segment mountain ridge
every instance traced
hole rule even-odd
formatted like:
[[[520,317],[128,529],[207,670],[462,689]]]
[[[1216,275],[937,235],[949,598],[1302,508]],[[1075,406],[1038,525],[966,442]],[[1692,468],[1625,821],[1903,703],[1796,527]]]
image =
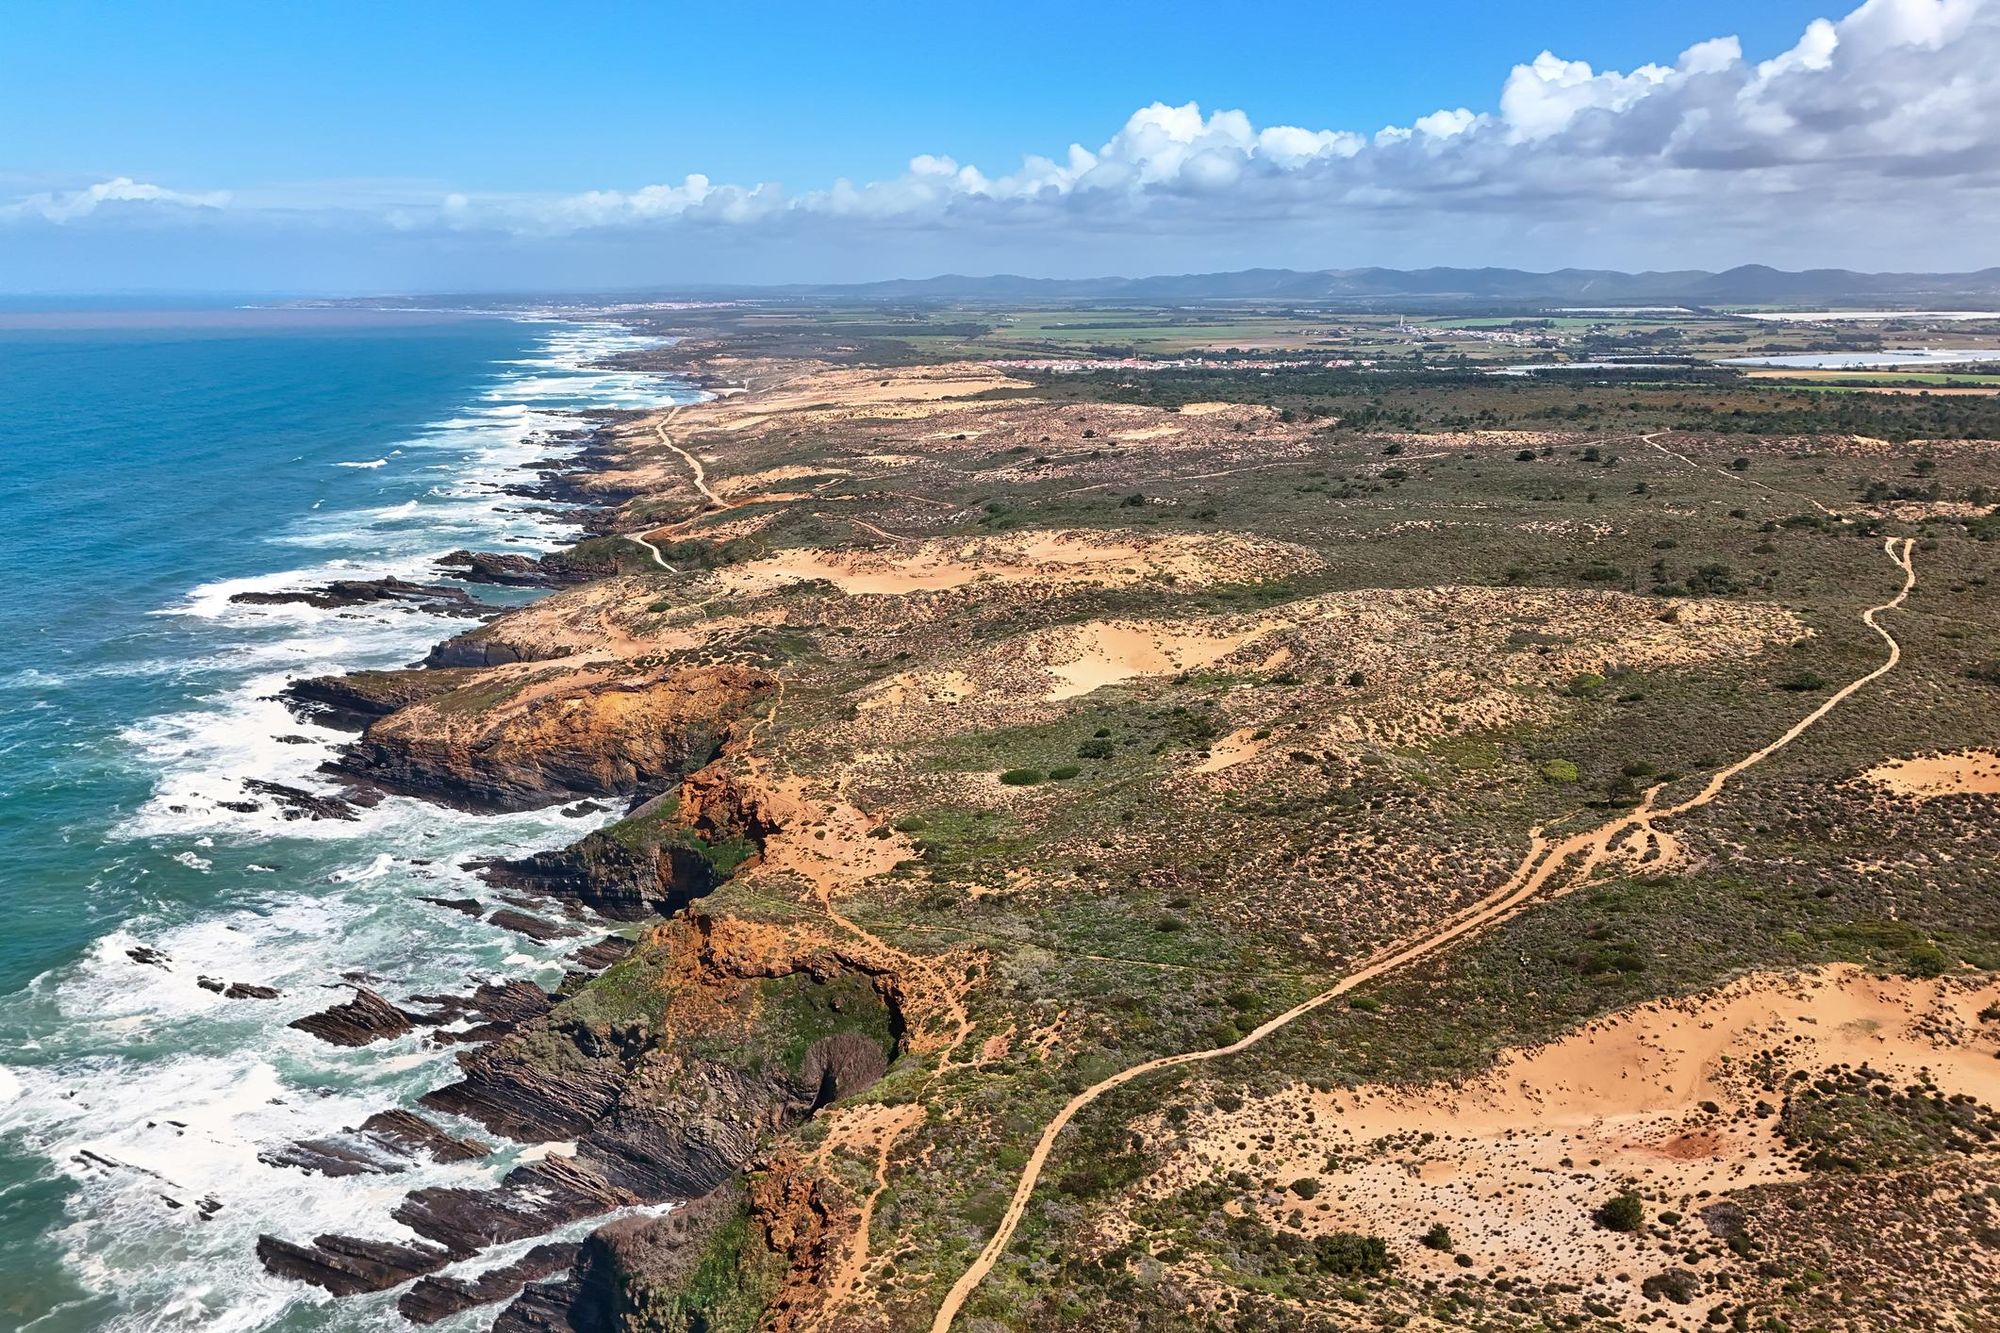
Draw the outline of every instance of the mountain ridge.
[[[1213,273],[1068,279],[1036,278],[1010,274],[979,276],[957,274],[845,284],[797,284],[709,289],[780,297],[897,300],[1004,300],[1037,299],[1146,301],[1292,300],[1348,303],[1399,299],[1699,305],[1837,300],[1884,301],[1931,299],[1948,302],[2000,297],[2000,266],[1964,273],[1866,273],[1843,269],[1780,270],[1766,265],[1747,264],[1719,272],[1699,269],[1626,271],[1572,268],[1541,272],[1500,267],[1395,269],[1382,267],[1312,270],[1257,268]]]

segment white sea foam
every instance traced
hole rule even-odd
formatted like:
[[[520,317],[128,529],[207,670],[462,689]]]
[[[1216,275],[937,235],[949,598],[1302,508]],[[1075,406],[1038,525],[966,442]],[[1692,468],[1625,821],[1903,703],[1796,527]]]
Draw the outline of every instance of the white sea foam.
[[[391,996],[463,989],[469,977],[531,976],[554,985],[568,940],[542,946],[473,917],[424,905],[418,895],[465,896],[484,889],[461,863],[473,855],[517,855],[569,841],[592,825],[552,810],[482,818],[393,797],[347,821],[287,820],[275,802],[244,790],[247,778],[332,793],[318,768],[347,737],[296,718],[275,696],[291,678],[406,663],[468,623],[401,607],[322,608],[232,602],[235,594],[305,588],[337,578],[439,579],[435,558],[458,545],[552,550],[578,534],[503,489],[528,477],[520,465],[573,450],[571,409],[661,406],[694,393],[652,375],[590,369],[591,361],[646,342],[610,325],[572,325],[548,330],[535,354],[499,368],[460,411],[357,463],[354,498],[320,503],[272,538],[274,550],[314,550],[314,562],[268,574],[206,582],[160,613],[213,646],[176,660],[114,669],[180,672],[202,692],[193,707],[133,724],[122,739],[153,780],[152,795],[114,830],[131,849],[114,872],[164,886],[200,871],[213,906],[195,913],[162,890],[157,909],[98,939],[82,959],[38,977],[18,1000],[28,1018],[16,1068],[0,1071],[0,1134],[75,1182],[67,1224],[54,1235],[72,1278],[117,1307],[87,1327],[262,1330],[308,1304],[313,1328],[376,1329],[395,1322],[392,1293],[332,1304],[323,1292],[265,1274],[253,1252],[258,1234],[304,1239],[325,1232],[406,1238],[388,1213],[412,1187],[490,1182],[519,1160],[516,1152],[451,1167],[419,1162],[400,1174],[329,1179],[260,1163],[258,1154],[297,1139],[329,1135],[449,1080],[452,1054],[414,1036],[356,1051],[332,1047],[286,1024],[343,998],[342,975],[362,976]],[[278,1000],[231,1000],[200,984],[203,977],[277,987]],[[23,691],[67,683],[37,674],[0,683]],[[222,1207],[204,1221],[199,1205],[210,1198]]]

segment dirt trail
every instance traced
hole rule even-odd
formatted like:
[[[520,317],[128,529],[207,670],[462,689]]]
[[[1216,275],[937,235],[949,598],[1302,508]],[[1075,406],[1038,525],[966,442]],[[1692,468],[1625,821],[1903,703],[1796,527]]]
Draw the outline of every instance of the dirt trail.
[[[636,534],[624,534],[626,539],[646,550],[657,565],[671,573],[679,573],[677,569],[666,561],[657,546],[642,535]]]
[[[912,544],[916,539],[889,532],[870,522],[849,516],[847,521],[854,526],[877,537],[899,544]]]
[[[804,1327],[811,1332],[840,1329],[840,1317],[861,1292],[871,1256],[870,1233],[874,1212],[888,1185],[887,1178],[894,1147],[906,1131],[926,1119],[923,1105],[914,1102],[899,1106],[870,1105],[854,1109],[850,1123],[836,1125],[813,1158],[819,1165],[826,1165],[835,1149],[872,1152],[873,1159],[871,1188],[863,1198],[851,1233],[852,1240],[832,1274],[823,1282],[821,1303]]]
[[[1636,437],[1658,452],[1680,461],[1696,471],[1709,470],[1738,483],[1756,488],[1772,495],[1786,494],[1765,483],[1732,470],[1720,468],[1707,468],[1689,456],[1659,443],[1657,437],[1670,432],[1658,431]],[[1813,497],[1800,495],[1823,515],[1833,516],[1837,512]]]
[[[1607,855],[1634,851],[1633,835],[1644,834],[1648,843],[1636,859],[1642,864],[1662,856],[1672,840],[1652,828],[1653,821],[1678,816],[1712,801],[1730,780],[1790,744],[1858,690],[1893,669],[1900,659],[1900,646],[1875,617],[1902,604],[1915,584],[1911,539],[1890,538],[1883,549],[1906,576],[1895,597],[1864,612],[1860,618],[1890,646],[1883,664],[1842,688],[1777,739],[1712,776],[1694,796],[1664,810],[1653,807],[1661,787],[1651,789],[1640,806],[1593,829],[1551,844],[1539,827],[1531,831],[1529,851],[1512,876],[1495,891],[1447,921],[1262,1024],[1227,1046],[1160,1057],[1134,1065],[1081,1091],[1060,1109],[1041,1134],[990,1240],[946,1296],[933,1321],[931,1333],[946,1333],[964,1304],[1007,1249],[1059,1135],[1078,1113],[1110,1091],[1153,1072],[1226,1058],[1261,1042],[1264,1038],[1360,986],[1414,962],[1475,931],[1510,918],[1527,905],[1567,864],[1577,863],[1551,896],[1559,896],[1582,884]]]
[[[708,487],[704,465],[694,454],[675,443],[667,432],[666,426],[680,410],[677,404],[669,410],[665,419],[655,425],[656,434],[661,444],[672,450],[685,461],[691,470],[694,486],[712,508],[726,509],[732,507]]]

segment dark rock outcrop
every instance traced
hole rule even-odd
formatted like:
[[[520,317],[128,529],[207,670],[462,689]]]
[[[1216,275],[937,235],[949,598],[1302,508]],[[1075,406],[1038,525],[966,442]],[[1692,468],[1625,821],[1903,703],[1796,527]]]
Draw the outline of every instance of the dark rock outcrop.
[[[491,923],[541,942],[574,936],[580,933],[575,929],[511,908],[500,908],[486,918]]]
[[[336,1295],[350,1295],[383,1290],[440,1269],[468,1255],[429,1245],[408,1245],[333,1235],[318,1236],[312,1246],[302,1246],[265,1234],[257,1242],[257,1255],[268,1272],[317,1285]]]
[[[552,1155],[509,1172],[499,1188],[484,1190],[438,1187],[410,1192],[391,1216],[427,1239],[466,1248],[514,1242],[543,1234],[565,1224],[642,1201],[575,1159]]]
[[[446,693],[466,683],[475,674],[470,671],[432,670],[385,670],[306,678],[290,682],[279,694],[295,712],[319,724],[343,730],[361,731],[370,723],[407,706]]]
[[[392,577],[367,580],[337,580],[307,589],[271,591],[248,591],[231,595],[231,603],[258,605],[300,604],[320,609],[341,609],[372,605],[396,605],[440,614],[474,616],[485,614],[488,609],[475,601],[465,590],[441,585],[420,584]]]
[[[442,1163],[476,1160],[492,1153],[491,1146],[473,1139],[451,1135],[422,1117],[406,1110],[394,1109],[373,1114],[360,1126],[359,1132],[411,1156],[421,1155]]]
[[[613,1106],[629,1073],[624,1051],[645,1039],[635,1031],[600,1033],[587,1027],[559,1027],[541,1036],[532,1049],[525,1044],[506,1043],[460,1054],[462,1078],[419,1099],[425,1107],[474,1120],[498,1134],[531,1143],[573,1139],[586,1131]]]
[[[460,1052],[461,1081],[423,1097],[422,1105],[472,1119],[497,1133],[525,1142],[576,1141],[574,1155],[553,1154],[518,1166],[491,1189],[430,1187],[410,1192],[391,1215],[425,1241],[415,1257],[396,1255],[401,1266],[546,1235],[556,1228],[633,1206],[706,1197],[755,1161],[769,1137],[878,1079],[901,1036],[895,979],[865,970],[832,947],[753,923],[686,917],[653,932],[608,985],[587,987],[493,1044]],[[511,1318],[559,1320],[593,1289],[587,1263],[569,1283],[525,1293]],[[319,1282],[350,1253],[323,1237],[315,1246],[275,1251],[292,1272]],[[435,1293],[462,1300],[463,1290]]]
[[[536,588],[552,586],[555,580],[535,557],[509,553],[477,552],[459,549],[439,558],[435,564],[465,582],[503,586]]]
[[[272,1000],[280,997],[280,992],[272,987],[240,982],[225,982],[218,978],[203,976],[197,978],[197,986],[230,999]]]
[[[246,790],[271,800],[286,820],[331,820],[352,821],[358,818],[357,802],[342,797],[316,793],[303,789],[261,779],[245,779],[243,785]]]
[[[424,666],[429,669],[450,669],[483,668],[510,664],[533,659],[516,647],[493,637],[481,629],[447,639],[434,646],[425,657]]]
[[[468,995],[417,995],[410,997],[410,1004],[427,1006],[432,1011],[424,1016],[410,1015],[417,1021],[430,1025],[442,1025],[469,1016],[475,1016],[503,1030],[510,1030],[548,1013],[561,998],[524,979],[517,979],[502,983],[482,983]]]
[[[573,952],[568,957],[586,972],[597,972],[609,967],[629,956],[635,947],[634,942],[624,937],[612,935],[603,937]]]
[[[713,891],[721,879],[708,859],[689,846],[651,846],[608,830],[597,830],[568,846],[517,859],[496,861],[482,868],[481,875],[491,884],[576,903],[612,920],[634,921],[669,915]]]
[[[742,1206],[742,1190],[733,1182],[673,1209],[663,1216],[622,1218],[602,1226],[582,1242],[571,1274],[562,1281],[530,1286],[495,1319],[494,1333],[600,1333],[627,1328],[644,1302],[644,1292],[682,1288],[700,1264],[709,1237]]]
[[[407,1162],[421,1157],[445,1163],[475,1160],[491,1153],[491,1145],[451,1135],[413,1112],[396,1109],[373,1114],[357,1128],[345,1130],[338,1136],[300,1141],[260,1154],[260,1160],[272,1165],[289,1166],[332,1177],[393,1173],[404,1170]]]
[[[289,1026],[309,1033],[332,1044],[353,1047],[403,1035],[414,1030],[413,1018],[367,987],[357,987],[353,1000],[295,1020]]]
[[[675,792],[652,799],[617,823],[591,833],[568,846],[517,859],[492,861],[480,871],[489,883],[575,903],[614,920],[639,920],[674,914],[715,890],[726,876],[712,849],[734,843],[758,848],[779,826],[758,798],[712,767],[695,772]]]
[[[887,1074],[888,1057],[880,1043],[859,1032],[842,1032],[821,1039],[809,1047],[802,1065],[800,1078],[803,1086],[813,1089],[813,1110],[817,1109],[865,1090]]]
[[[582,1247],[574,1243],[537,1245],[516,1262],[463,1279],[433,1276],[420,1279],[399,1300],[397,1310],[414,1323],[427,1326],[476,1306],[493,1303],[517,1294],[527,1283],[536,1282],[572,1267]]]

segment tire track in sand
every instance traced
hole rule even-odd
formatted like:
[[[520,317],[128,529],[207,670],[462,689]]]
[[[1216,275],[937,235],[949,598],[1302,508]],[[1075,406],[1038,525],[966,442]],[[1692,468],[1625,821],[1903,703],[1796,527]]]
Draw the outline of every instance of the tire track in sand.
[[[1559,896],[1579,886],[1607,856],[1634,850],[1629,841],[1636,834],[1646,834],[1649,844],[1636,858],[1638,865],[1660,858],[1666,839],[1652,828],[1652,821],[1680,816],[1715,799],[1730,780],[1790,744],[1859,690],[1894,668],[1900,660],[1900,643],[1876,620],[1880,614],[1901,606],[1916,583],[1910,538],[1889,538],[1883,550],[1905,575],[1896,596],[1863,612],[1860,619],[1888,644],[1888,656],[1879,666],[1843,687],[1775,740],[1715,774],[1690,798],[1661,810],[1654,805],[1662,786],[1649,790],[1640,806],[1595,828],[1551,844],[1540,827],[1531,831],[1529,851],[1512,876],[1492,893],[1452,918],[1269,1020],[1226,1046],[1155,1058],[1130,1067],[1083,1090],[1062,1107],[1041,1134],[991,1238],[948,1293],[933,1320],[932,1333],[947,1333],[960,1310],[1003,1254],[1017,1228],[1059,1134],[1079,1112],[1109,1092],[1150,1073],[1224,1058],[1238,1053],[1359,986],[1408,965],[1473,932],[1508,919],[1526,906],[1567,864],[1577,863],[1549,897]]]

